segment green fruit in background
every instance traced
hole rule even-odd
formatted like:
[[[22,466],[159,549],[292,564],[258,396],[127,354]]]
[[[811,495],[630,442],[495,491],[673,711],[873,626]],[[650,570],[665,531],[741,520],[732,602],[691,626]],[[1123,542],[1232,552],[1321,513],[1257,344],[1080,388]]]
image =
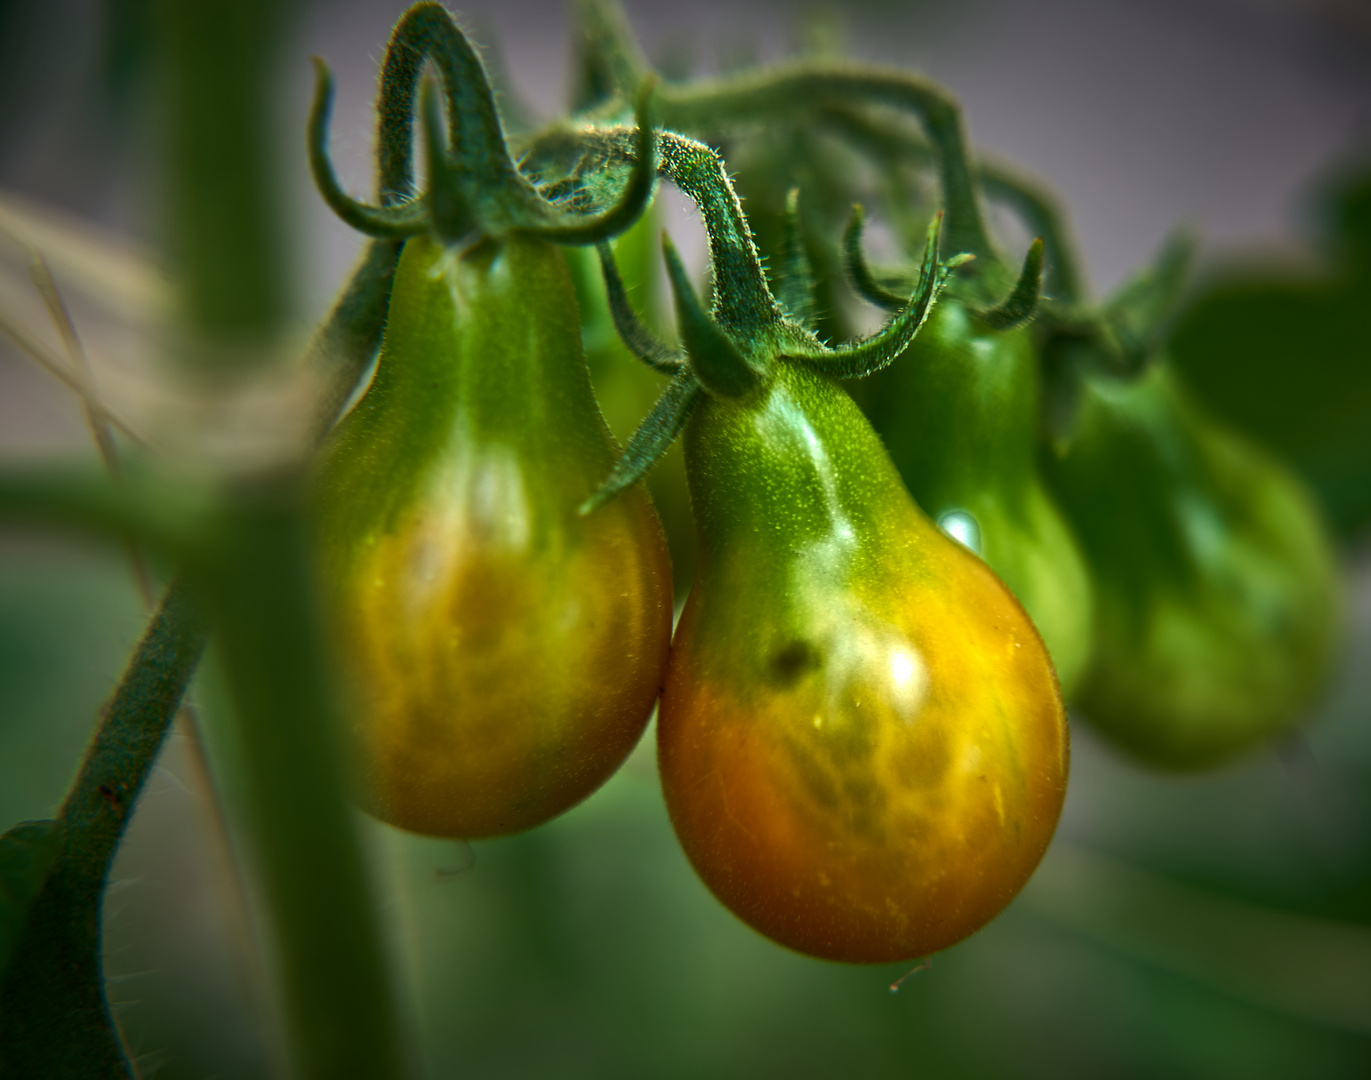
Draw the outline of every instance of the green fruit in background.
[[[1179,316],[1167,348],[1198,400],[1225,422],[1280,455],[1309,484],[1342,537],[1353,537],[1371,525],[1371,319],[1371,170],[1351,168],[1320,202],[1329,226],[1319,246],[1325,266],[1315,273],[1305,264],[1277,258],[1254,267],[1250,260],[1236,261],[1212,271]]]
[[[1049,479],[1080,539],[1096,586],[1097,617],[1095,657],[1076,698],[1083,716],[1125,750],[1157,766],[1179,769],[1208,767],[1243,752],[1301,716],[1323,684],[1336,650],[1340,607],[1338,573],[1328,536],[1310,496],[1295,478],[1263,452],[1208,418],[1183,389],[1165,362],[1157,362],[1137,379],[1125,380],[1094,372],[1081,374],[1078,412],[1067,442],[1044,456]]]
[[[1092,586],[1080,548],[1043,482],[1037,458],[1040,379],[1036,349],[1027,329],[996,331],[981,324],[964,304],[952,297],[938,305],[903,357],[870,380],[863,395],[868,413],[916,501],[929,516],[983,557],[1029,611],[1053,658],[1064,695],[1070,701],[1086,669],[1091,649],[1094,603]]]

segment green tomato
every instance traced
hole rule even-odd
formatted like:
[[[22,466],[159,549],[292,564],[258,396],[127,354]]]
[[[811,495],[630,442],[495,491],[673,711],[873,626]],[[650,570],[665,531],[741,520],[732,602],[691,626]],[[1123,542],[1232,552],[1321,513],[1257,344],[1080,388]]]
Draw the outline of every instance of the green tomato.
[[[339,426],[320,457],[314,506],[323,590],[346,696],[362,803],[381,819],[420,833],[468,838],[506,833],[540,824],[588,795],[612,773],[638,740],[657,696],[668,646],[672,608],[670,568],[660,524],[641,484],[592,515],[576,512],[613,464],[617,450],[593,399],[581,348],[575,294],[559,248],[515,232],[461,249],[424,236],[408,240],[398,269],[377,373],[364,398]]]
[[[1050,480],[1078,533],[1097,587],[1097,632],[1095,658],[1077,698],[1083,715],[1117,744],[1149,763],[1179,769],[1207,767],[1243,752],[1299,717],[1324,681],[1335,652],[1340,604],[1336,563],[1325,529],[1308,494],[1295,478],[1264,453],[1207,417],[1183,389],[1165,362],[1158,362],[1131,382],[1096,373],[1081,375],[1079,413],[1066,448],[1045,457]]]
[[[917,503],[933,519],[986,560],[1029,611],[1053,658],[1064,696],[1071,700],[1087,667],[1092,643],[1094,607],[1093,589],[1080,547],[1043,481],[1037,460],[1040,377],[1037,353],[1028,329],[994,331],[981,324],[961,301],[953,298],[940,302],[901,360],[872,378],[864,394],[868,413]]]

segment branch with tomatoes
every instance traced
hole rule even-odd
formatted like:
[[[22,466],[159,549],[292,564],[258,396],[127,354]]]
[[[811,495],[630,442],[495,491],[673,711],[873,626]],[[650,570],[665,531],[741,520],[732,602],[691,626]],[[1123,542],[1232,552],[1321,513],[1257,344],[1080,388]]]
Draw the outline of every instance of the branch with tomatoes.
[[[668,83],[651,71],[617,7],[582,5],[574,110],[541,130],[507,132],[480,53],[441,5],[419,2],[397,23],[380,70],[376,200],[355,199],[335,176],[327,149],[333,78],[320,62],[307,146],[321,196],[370,246],[298,365],[312,380],[288,454],[222,470],[209,493],[187,491],[152,458],[105,478],[64,470],[0,475],[2,520],[88,533],[139,552],[171,580],[55,820],[20,824],[0,838],[0,1064],[21,1076],[133,1076],[103,989],[98,918],[111,860],[208,640],[222,664],[241,752],[254,866],[267,904],[293,1063],[301,1076],[405,1075],[397,1008],[350,805],[402,831],[468,840],[531,830],[578,805],[618,770],[654,716],[661,787],[681,847],[714,896],[760,934],[805,955],[853,963],[912,962],[955,945],[991,921],[1023,889],[1053,838],[1069,778],[1068,710],[1146,768],[1197,772],[1252,753],[1299,722],[1326,684],[1340,645],[1342,587],[1325,509],[1299,476],[1197,397],[1172,355],[1191,247],[1183,236],[1105,302],[1086,297],[1064,208],[1033,178],[973,156],[955,96],[918,75],[841,60],[801,60],[710,80]],[[276,314],[246,286],[241,309],[211,305],[194,317],[193,363],[221,367],[270,339]],[[707,236],[707,299],[665,232],[660,238],[675,333],[651,297],[660,184],[671,184],[697,207]],[[1016,212],[1035,239],[1013,260],[986,223],[987,198]],[[863,253],[867,217],[888,227],[902,256],[876,266]],[[875,194],[825,148],[837,142],[880,180]],[[621,447],[601,409],[637,422]]]

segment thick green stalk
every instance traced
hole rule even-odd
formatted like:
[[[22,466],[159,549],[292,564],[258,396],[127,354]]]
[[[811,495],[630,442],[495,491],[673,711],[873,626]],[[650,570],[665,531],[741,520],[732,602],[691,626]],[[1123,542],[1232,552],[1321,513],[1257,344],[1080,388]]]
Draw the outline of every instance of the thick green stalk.
[[[201,362],[241,364],[248,354],[263,362],[272,356],[268,345],[284,323],[289,307],[283,222],[278,203],[270,145],[275,45],[294,5],[268,0],[158,0],[156,7],[162,77],[157,98],[165,112],[166,240],[179,269],[187,317],[212,347],[196,351]]]
[[[207,591],[243,755],[251,829],[272,925],[297,1076],[310,1080],[384,1080],[402,1075],[393,1003],[361,851],[348,804],[315,619],[312,577],[298,476],[244,485],[215,531],[216,551],[206,575]]]
[[[250,846],[265,902],[294,1075],[308,1080],[356,1077],[378,1080],[401,1075],[397,1027],[360,847],[344,791],[314,620],[299,464],[277,475],[244,477],[229,486],[209,537],[213,547],[197,553],[195,565],[222,661],[242,765]],[[169,234],[177,247],[190,326],[201,354],[243,364],[275,356],[288,303],[280,212],[266,136],[270,128],[270,58],[291,6],[264,0],[159,0],[171,123],[167,143]],[[316,342],[349,390],[379,332],[396,247],[374,247]],[[382,96],[380,187],[383,201],[403,192],[411,165],[404,151],[420,57],[395,57],[390,88]]]

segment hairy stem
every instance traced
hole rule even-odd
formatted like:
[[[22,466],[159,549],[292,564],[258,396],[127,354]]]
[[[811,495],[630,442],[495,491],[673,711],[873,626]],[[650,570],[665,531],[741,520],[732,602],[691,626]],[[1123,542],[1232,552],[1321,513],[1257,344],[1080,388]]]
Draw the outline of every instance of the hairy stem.
[[[0,988],[0,1072],[7,1075],[79,1080],[108,1077],[124,1079],[133,1075],[106,1004],[101,959],[101,899],[116,850],[139,794],[155,762],[206,642],[205,626],[184,576],[177,576],[166,593],[108,706],[58,818],[62,835],[56,863],[30,913],[15,956]]]

